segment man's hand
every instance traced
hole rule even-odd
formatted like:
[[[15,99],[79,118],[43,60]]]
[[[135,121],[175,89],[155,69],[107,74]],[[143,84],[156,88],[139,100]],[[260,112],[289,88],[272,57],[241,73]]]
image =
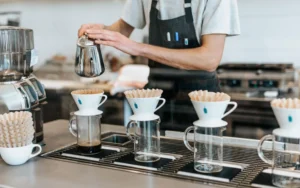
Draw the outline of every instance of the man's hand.
[[[106,26],[102,24],[83,24],[78,31],[78,37],[80,37],[85,34],[88,29],[96,29],[100,30],[105,29]]]
[[[139,56],[139,48],[140,44],[136,42],[131,40],[127,37],[118,32],[111,31],[103,29],[88,29],[87,31],[88,37],[94,39],[97,44],[100,44],[113,47],[128,54],[135,56]]]

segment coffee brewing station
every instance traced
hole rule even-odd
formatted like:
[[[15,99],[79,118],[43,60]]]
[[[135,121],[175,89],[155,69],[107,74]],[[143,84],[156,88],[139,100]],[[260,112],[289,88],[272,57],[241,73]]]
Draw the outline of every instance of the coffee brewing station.
[[[188,96],[199,119],[192,119],[185,124],[190,125],[184,133],[178,133],[167,132],[163,135],[160,130],[160,125],[164,123],[156,113],[169,100],[161,97],[164,90],[159,89],[133,90],[124,91],[124,95],[134,114],[129,117],[130,121],[126,126],[110,129],[110,125],[101,125],[101,119],[106,113],[98,108],[105,103],[108,97],[103,90],[98,88],[77,90],[70,92],[78,108],[77,112],[71,112],[68,128],[58,125],[51,129],[63,130],[58,135],[65,137],[68,142],[56,144],[55,135],[44,141],[44,134],[47,135],[47,131],[43,132],[43,106],[47,104],[46,92],[42,83],[32,74],[33,66],[37,63],[37,59],[34,47],[34,30],[15,27],[0,27],[0,114],[22,111],[31,112],[35,133],[32,142],[44,146],[43,151],[38,160],[28,162],[43,166],[43,160],[62,162],[58,164],[71,163],[78,172],[83,164],[92,170],[99,169],[108,169],[147,176],[159,176],[178,181],[198,187],[300,187],[300,146],[300,108],[300,101],[296,99],[274,99],[270,104],[281,128],[274,130],[272,135],[267,135],[259,141],[255,140],[224,137],[223,133],[226,129],[228,123],[222,119],[231,114],[238,106],[228,94],[203,91],[191,91]],[[88,77],[100,76],[104,71],[104,66],[100,46],[84,36],[77,41],[75,71],[79,76]],[[3,160],[8,163],[5,152],[0,151]],[[95,179],[97,179],[97,173],[92,173]],[[6,167],[7,170],[15,167]],[[65,132],[69,129],[69,133]]]

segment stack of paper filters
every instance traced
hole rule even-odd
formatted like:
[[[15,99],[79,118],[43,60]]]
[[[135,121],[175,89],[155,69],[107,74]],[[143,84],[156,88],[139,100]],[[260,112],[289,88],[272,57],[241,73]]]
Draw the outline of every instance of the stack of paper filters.
[[[294,99],[288,99],[282,98],[284,99],[275,99],[271,101],[271,106],[272,108],[280,128],[273,131],[273,134],[285,137],[292,138],[299,138],[300,126],[300,100],[296,98]]]
[[[26,146],[32,144],[35,132],[33,126],[32,114],[29,112],[15,112],[11,113],[7,113],[2,115],[0,115],[0,147],[4,148],[8,148],[21,147]]]
[[[224,93],[218,93],[205,91],[199,90],[201,91],[194,91],[190,93],[189,92],[189,96],[197,114],[199,118],[199,120],[195,122],[194,123],[195,126],[204,127],[222,127],[227,125],[227,122],[223,121],[222,119],[226,116],[233,112],[236,108],[238,103],[230,101],[230,96]],[[226,110],[228,105],[233,105],[233,108],[225,113]]]
[[[141,90],[132,90],[124,92],[124,93],[126,96],[126,98],[145,98],[160,97],[162,95],[163,91],[159,89],[143,89]]]
[[[228,94],[222,93],[216,92],[218,93],[205,91],[199,90],[201,91],[194,91],[190,93],[189,92],[189,96],[192,101],[196,101],[211,102],[224,101],[228,101],[230,100],[230,96]]]

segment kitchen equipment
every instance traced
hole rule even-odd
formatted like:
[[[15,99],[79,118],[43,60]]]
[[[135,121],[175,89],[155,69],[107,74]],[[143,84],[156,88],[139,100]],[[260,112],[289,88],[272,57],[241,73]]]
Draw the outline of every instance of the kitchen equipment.
[[[288,92],[292,87],[296,81],[295,72],[293,64],[286,64],[280,63],[276,64],[272,63],[263,64],[251,63],[238,63],[234,64],[230,63],[226,63],[219,66],[217,72],[220,80],[221,90],[227,93],[237,93],[247,95],[253,95],[253,92],[278,91],[283,92]]]
[[[159,116],[153,114],[165,104],[166,100],[160,97],[163,91],[161,90],[149,89],[147,90],[134,90],[125,92],[126,97],[134,113],[135,114],[129,117],[131,121],[128,123],[126,128],[128,137],[134,142],[135,148],[134,152],[135,156],[135,160],[139,162],[157,162],[160,158],[160,120]],[[130,136],[129,128],[134,126],[135,130],[134,138]],[[162,101],[162,104],[157,107],[159,101]],[[142,96],[144,98],[138,98]]]
[[[192,101],[192,103],[200,120],[220,120],[225,117],[227,116],[234,111],[237,107],[237,103],[235,102],[230,102],[228,99],[227,101],[209,102]],[[233,105],[233,107],[225,113],[226,110],[228,105]]]
[[[0,83],[0,100],[8,108],[9,112],[22,111],[28,111],[32,113],[34,123],[33,124],[35,129],[35,133],[34,142],[37,143],[41,143],[43,140],[43,106],[46,105],[46,95],[45,90],[43,86],[35,77],[31,77],[27,78],[24,77],[22,80],[11,83]],[[39,95],[39,93],[43,93],[43,95]],[[36,88],[35,85],[40,86]]]
[[[21,12],[17,11],[6,11],[4,12],[0,12],[0,26],[19,26],[20,24],[20,22]]]
[[[190,151],[194,152],[194,168],[197,172],[204,173],[217,173],[222,171],[223,167],[222,168],[223,158],[223,138],[222,140],[223,133],[226,129],[227,122],[220,120],[204,120],[201,122],[199,121],[192,126],[186,129],[184,137],[184,144]],[[190,145],[187,139],[188,133],[193,130],[194,132],[194,137],[193,141],[194,143],[194,147],[190,146]]]
[[[72,91],[71,94],[81,114],[89,115],[98,114],[98,108],[107,100],[107,96],[105,95],[103,90],[99,89],[86,89],[84,90],[80,90]],[[104,98],[104,100],[101,99]]]
[[[33,32],[31,29],[27,29],[18,27],[4,26],[0,26],[0,42],[1,40],[0,47],[0,82],[16,81],[21,79],[22,76],[29,76],[33,71],[33,65],[37,63],[36,54],[34,50],[33,36]]]
[[[44,86],[40,82],[32,73],[33,67],[38,61],[37,55],[34,48],[33,30],[17,27],[10,27],[4,26],[0,28],[0,92],[0,103],[7,108],[9,112],[20,111],[30,111],[33,117],[35,132],[35,137],[34,142],[38,143],[42,143],[43,139],[43,109],[46,104],[46,94]]]
[[[135,160],[139,162],[155,162],[159,160],[160,158],[160,118],[157,118],[159,119],[141,121],[131,120],[128,124],[126,128],[127,136],[133,141],[134,145],[134,150]],[[134,132],[134,136],[131,136],[129,130],[132,126],[133,127],[135,131]]]
[[[293,135],[296,134],[295,136],[297,136],[297,134],[300,130],[300,108],[289,108],[283,107],[285,108],[271,106],[273,107],[272,108],[278,123],[281,129],[291,130],[289,134]],[[287,136],[289,136],[288,134]]]
[[[294,134],[295,130],[280,129],[276,129],[273,131],[273,135],[267,135],[263,137],[260,141],[258,145],[258,149],[257,149],[259,157],[266,163],[272,166],[272,180],[273,184],[279,187],[300,187],[300,174],[299,170],[300,170],[299,166],[300,162],[300,149],[299,145],[300,141],[299,131]],[[265,140],[272,140],[273,155],[271,159],[267,158],[263,153],[262,146]]]
[[[158,97],[153,97],[151,98],[127,98],[128,101],[134,113],[134,115],[130,117],[131,120],[142,121],[144,121],[158,119],[158,116],[153,113],[156,112],[158,110],[165,104],[166,100],[162,98]],[[161,103],[157,108],[159,101],[162,101],[162,105]]]
[[[250,183],[256,176],[266,165],[257,157],[256,146],[252,144],[253,140],[231,138],[229,137],[223,137],[224,149],[223,147],[224,162],[223,171],[220,173],[206,174],[194,171],[193,164],[190,169],[190,164],[193,160],[193,157],[190,152],[186,148],[180,139],[184,135],[181,133],[170,134],[160,137],[160,149],[161,157],[159,161],[152,163],[145,163],[134,161],[134,155],[131,153],[134,149],[134,144],[116,145],[116,139],[105,143],[105,147],[113,147],[121,150],[118,152],[108,156],[102,157],[101,154],[93,156],[84,156],[78,155],[75,157],[66,157],[69,153],[75,154],[74,149],[76,145],[70,145],[72,139],[64,140],[65,147],[55,147],[50,151],[42,155],[43,158],[56,161],[63,161],[71,164],[75,163],[86,167],[96,169],[107,168],[116,173],[121,172],[129,177],[137,177],[141,175],[146,175],[151,178],[153,176],[163,178],[167,178],[171,180],[176,180],[176,184],[181,183],[186,185],[187,182],[191,182],[197,187],[217,187],[230,188],[234,187],[239,188],[249,188],[251,187]],[[114,136],[118,136],[122,137],[126,135],[118,131],[106,132],[102,134],[102,138]],[[187,166],[191,173],[184,174],[177,173],[181,171]],[[51,129],[56,129],[57,126],[62,126],[58,124]],[[129,161],[130,159],[130,163],[124,163]],[[167,156],[169,160],[166,160]],[[56,144],[55,142],[51,144]]]
[[[69,129],[73,136],[77,137],[77,152],[86,155],[90,155],[98,153],[101,151],[101,117],[102,112],[101,111],[96,115],[87,115],[83,114],[83,116],[80,111],[76,111],[70,120]],[[76,129],[73,128],[76,127]]]
[[[280,99],[276,99],[271,101],[271,105],[276,118],[279,124],[280,128],[274,130],[272,135],[267,135],[263,137],[260,141],[258,145],[257,151],[260,158],[266,163],[272,165],[272,181],[274,185],[281,187],[300,187],[300,170],[299,166],[300,162],[300,134],[299,136],[300,128],[299,121],[300,111],[298,104],[299,103],[297,99],[293,100]],[[262,148],[262,144],[267,140],[272,140],[273,150],[273,155],[272,159],[268,159],[264,154]]]
[[[0,153],[2,158],[7,164],[12,165],[21,165],[27,162],[28,160],[37,156],[42,152],[42,148],[40,145],[36,144],[32,144],[25,146],[21,147],[9,148],[1,148],[0,146]],[[38,148],[38,150],[33,153],[32,153],[35,148]]]
[[[76,56],[75,65],[75,71],[79,76],[91,78],[91,77],[95,77],[99,76],[103,74],[105,70],[104,62],[102,56],[100,46],[99,44],[95,44],[93,41],[89,40],[87,36],[85,35],[84,35],[78,39],[77,44]]]
[[[273,62],[259,63],[255,62],[251,63],[239,62],[234,63],[226,63],[219,66],[217,71],[220,82],[221,91],[228,93],[238,104],[239,107],[229,116],[225,118],[228,123],[226,134],[228,136],[256,139],[260,139],[263,135],[272,134],[273,130],[279,127],[273,112],[270,106],[270,101],[277,97],[278,98],[293,98],[298,97],[298,92],[295,83],[297,82],[296,71],[292,63],[284,62]],[[267,94],[272,93],[271,96]]]
[[[237,102],[230,102],[227,96],[224,101],[209,102],[205,101],[195,101],[191,97],[191,101],[198,116],[199,120],[194,122],[194,126],[188,127],[185,132],[184,137],[184,143],[187,148],[194,153],[194,169],[199,172],[204,173],[214,173],[221,172],[223,168],[222,166],[223,158],[223,142],[222,137],[228,123],[221,119],[233,112],[237,107]],[[194,132],[194,147],[190,146],[187,139],[188,133],[193,130]],[[230,104],[234,105],[232,109],[225,113],[226,108]]]

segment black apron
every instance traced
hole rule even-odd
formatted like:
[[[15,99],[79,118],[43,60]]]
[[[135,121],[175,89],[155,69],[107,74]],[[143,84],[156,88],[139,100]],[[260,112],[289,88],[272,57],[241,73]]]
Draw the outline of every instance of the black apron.
[[[188,97],[186,94],[191,91],[196,90],[206,90],[215,92],[219,91],[219,82],[216,75],[216,72],[196,71],[192,71],[182,70],[167,66],[166,65],[149,60],[150,72],[148,88],[160,88],[168,91],[169,95],[164,97],[178,98],[183,96]],[[191,3],[192,0],[185,0],[185,6],[181,7],[185,10],[185,15],[180,17],[168,20],[159,20],[159,12],[156,8],[158,1],[156,0],[152,0],[152,4],[150,14],[149,40],[149,44],[162,47],[174,49],[184,49],[200,47],[195,30],[192,12]]]

